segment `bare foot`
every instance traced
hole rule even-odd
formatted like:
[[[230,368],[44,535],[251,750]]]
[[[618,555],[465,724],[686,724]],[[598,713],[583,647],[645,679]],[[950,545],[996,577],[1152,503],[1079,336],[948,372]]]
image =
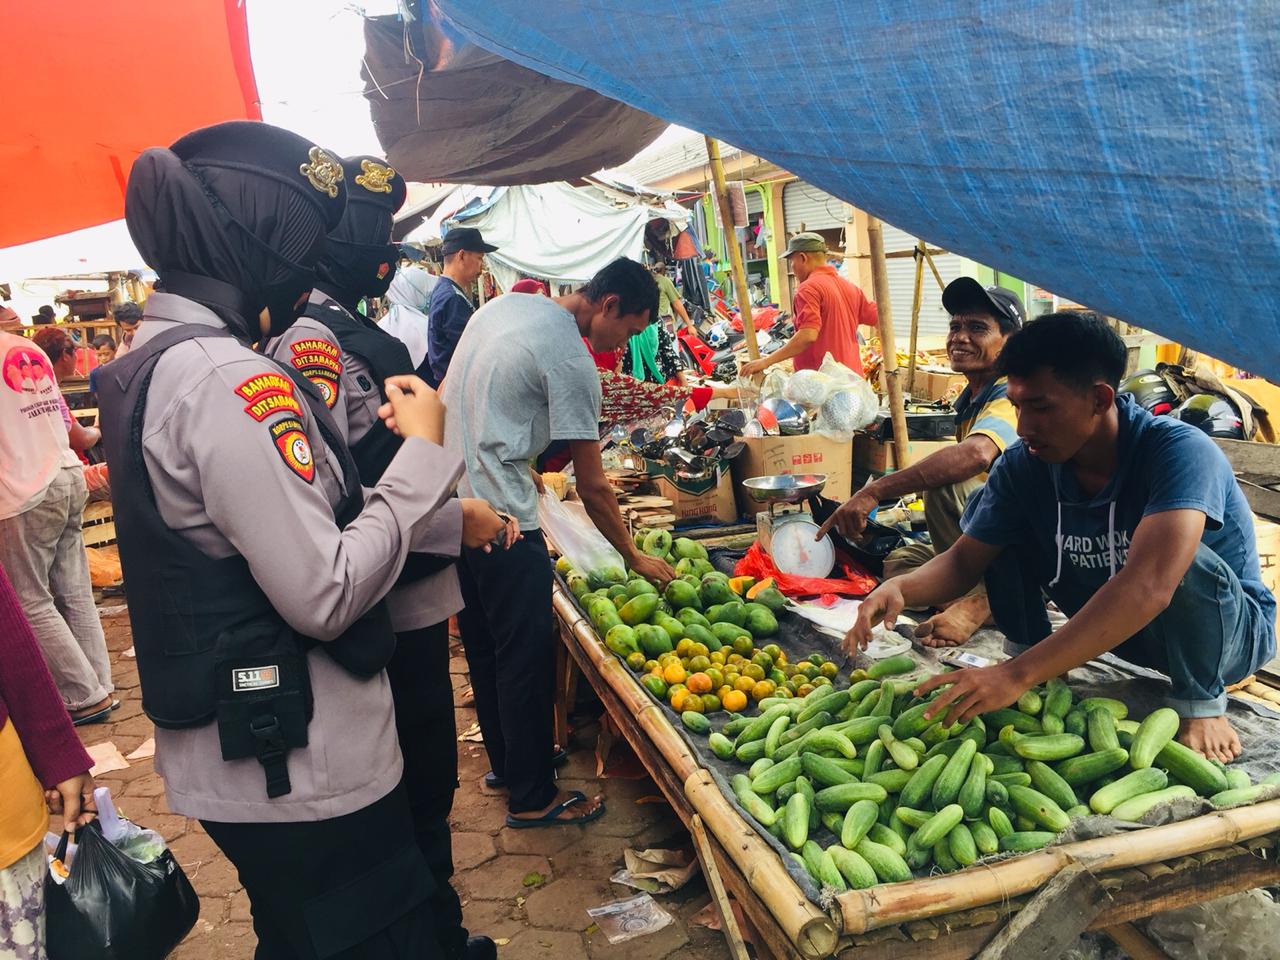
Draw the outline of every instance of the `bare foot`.
[[[1179,742],[1211,759],[1216,759],[1224,763],[1230,763],[1243,752],[1241,743],[1236,732],[1225,716],[1204,718],[1184,718],[1181,722],[1178,738]]]
[[[986,595],[979,594],[962,598],[949,605],[946,609],[921,623],[914,632],[923,645],[931,647],[949,647],[964,644],[990,617],[990,609]]]
[[[554,819],[568,823],[573,823],[583,819],[597,810],[602,802],[602,797],[597,796],[573,803],[560,811]],[[511,814],[512,818],[524,820],[537,820],[545,816],[558,805],[570,800],[572,795],[566,791],[559,791],[554,799],[545,807],[540,810]]]

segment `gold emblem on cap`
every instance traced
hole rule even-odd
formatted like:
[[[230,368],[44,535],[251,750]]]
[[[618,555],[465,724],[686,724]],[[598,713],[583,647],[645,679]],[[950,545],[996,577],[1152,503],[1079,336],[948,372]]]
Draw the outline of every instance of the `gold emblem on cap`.
[[[361,173],[354,178],[356,183],[372,193],[392,193],[392,187],[389,181],[396,175],[396,171],[391,167],[371,160],[366,159],[361,161]]]
[[[318,146],[313,146],[308,153],[309,162],[300,165],[299,170],[317,191],[325,193],[331,198],[336,198],[339,184],[344,178],[343,170],[339,162]]]

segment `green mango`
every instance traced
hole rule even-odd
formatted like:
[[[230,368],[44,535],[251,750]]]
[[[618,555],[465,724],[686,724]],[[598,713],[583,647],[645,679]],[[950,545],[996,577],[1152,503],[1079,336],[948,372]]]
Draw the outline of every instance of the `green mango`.
[[[670,552],[672,541],[671,532],[664,530],[651,530],[646,533],[641,549],[645,554],[655,557],[664,557]]]
[[[601,616],[593,621],[597,634],[602,635],[606,635],[608,631],[622,622],[617,612],[613,610],[603,610]]]
[[[694,559],[694,572],[700,578],[715,572],[713,565],[706,558]]]
[[[611,600],[621,596],[629,599],[626,584],[615,584],[607,588],[606,594]]]
[[[634,626],[648,621],[658,608],[660,598],[654,593],[643,593],[629,600],[619,611],[620,620],[629,625]]]
[[[743,625],[752,635],[755,640],[770,637],[778,633],[778,623],[772,611],[764,605],[753,603],[747,605]]]
[[[675,563],[674,568],[675,572],[678,577],[693,576],[695,573],[694,560],[687,558],[681,558]]]
[[[639,550],[643,550],[643,546],[645,537],[649,531],[646,529],[640,529],[633,534],[632,539],[634,546]]]
[[[712,623],[721,622],[728,622],[740,626],[744,625],[746,614],[746,606],[738,600],[732,600],[721,605],[716,617],[710,618]]]
[[[612,651],[625,658],[632,653],[637,652],[639,648],[633,628],[624,624],[620,624],[608,630],[605,636],[605,644]]]
[[[627,579],[626,573],[621,568],[614,566],[600,568],[590,573],[588,577],[590,586],[594,589],[604,589],[611,585],[625,583]]]
[[[580,601],[589,591],[590,587],[587,578],[576,574],[571,574],[567,581],[570,592],[574,597]]]
[[[635,638],[640,648],[648,658],[656,658],[664,653],[669,653],[675,648],[668,633],[660,627],[648,624],[641,624],[635,628]]]
[[[688,623],[684,629],[684,636],[692,641],[705,645],[711,653],[720,649],[723,645],[721,639],[709,628],[697,623]]]
[[[693,607],[686,607],[679,610],[675,615],[678,620],[687,627],[692,624],[696,624],[707,629],[710,629],[711,621]]]
[[[685,636],[685,628],[683,624],[675,618],[668,615],[658,614],[653,619],[653,624],[664,630],[670,637],[673,643],[677,642]]]
[[[783,610],[786,605],[786,599],[784,595],[774,587],[769,587],[763,590],[758,591],[752,599],[753,602],[760,604],[766,607],[775,614]]]
[[[647,593],[658,594],[657,588],[648,581],[642,578],[635,578],[630,580],[626,587],[626,594],[630,599],[643,593]]]
[[[706,548],[691,539],[682,537],[674,540],[672,546],[672,553],[679,558],[698,559],[705,560],[709,557]]]
[[[701,605],[697,590],[681,580],[673,580],[668,585],[663,595],[668,604],[675,610],[691,607],[695,609],[700,609]]]
[[[731,645],[738,636],[750,636],[749,631],[738,625],[726,622],[712,623],[710,633],[724,645]]]
[[[729,586],[727,580],[720,580],[709,575],[703,578],[700,590],[700,600],[704,608],[717,604],[724,604],[737,599]]]

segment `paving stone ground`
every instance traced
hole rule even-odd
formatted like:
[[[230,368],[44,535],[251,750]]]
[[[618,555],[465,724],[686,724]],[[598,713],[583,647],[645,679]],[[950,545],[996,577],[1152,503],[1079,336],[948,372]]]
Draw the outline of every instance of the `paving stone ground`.
[[[652,780],[595,779],[596,722],[588,705],[575,718],[569,761],[559,772],[564,787],[605,796],[607,813],[592,825],[518,830],[505,827],[505,797],[482,786],[487,763],[480,743],[459,743],[459,788],[451,817],[457,885],[469,928],[498,939],[501,960],[663,960],[721,960],[730,956],[721,935],[689,921],[710,902],[701,876],[679,891],[657,898],[675,921],[657,933],[613,946],[593,924],[585,909],[633,895],[636,891],[608,879],[622,867],[625,848],[689,846],[688,834],[665,802],[651,802],[661,794]],[[201,899],[201,916],[192,932],[171,956],[177,960],[251,960],[255,943],[247,899],[235,871],[195,821],[172,813],[165,803],[163,786],[151,759],[134,761],[128,769],[99,775],[98,784],[109,786],[120,810],[135,821],[163,834]],[[120,706],[109,723],[79,728],[86,746],[111,740],[126,756],[154,734],[152,725],[142,713],[136,663],[123,654],[132,644],[126,612],[104,612],[103,619]],[[455,642],[450,665],[456,692],[466,686],[466,661]],[[474,709],[458,707],[455,712],[459,733],[475,723]]]

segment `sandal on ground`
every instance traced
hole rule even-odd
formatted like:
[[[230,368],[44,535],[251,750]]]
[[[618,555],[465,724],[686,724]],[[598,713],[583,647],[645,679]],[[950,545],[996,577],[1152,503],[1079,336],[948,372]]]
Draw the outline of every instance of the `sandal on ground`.
[[[594,810],[579,817],[564,819],[558,816],[574,805],[586,802],[587,798],[581,791],[573,791],[567,799],[552,808],[540,817],[531,819],[520,818],[510,814],[505,818],[507,826],[518,829],[548,826],[582,824],[597,820],[605,811],[605,805],[602,800]]]
[[[483,778],[484,785],[491,789],[501,789],[505,788],[506,784],[504,779],[496,775],[493,771],[488,771]],[[562,749],[557,749],[552,758],[553,766],[559,767],[568,761],[568,752]]]
[[[108,705],[94,712],[77,717],[72,714],[72,722],[75,727],[103,722],[108,719],[112,711],[116,709],[120,706],[120,700],[112,700]]]

